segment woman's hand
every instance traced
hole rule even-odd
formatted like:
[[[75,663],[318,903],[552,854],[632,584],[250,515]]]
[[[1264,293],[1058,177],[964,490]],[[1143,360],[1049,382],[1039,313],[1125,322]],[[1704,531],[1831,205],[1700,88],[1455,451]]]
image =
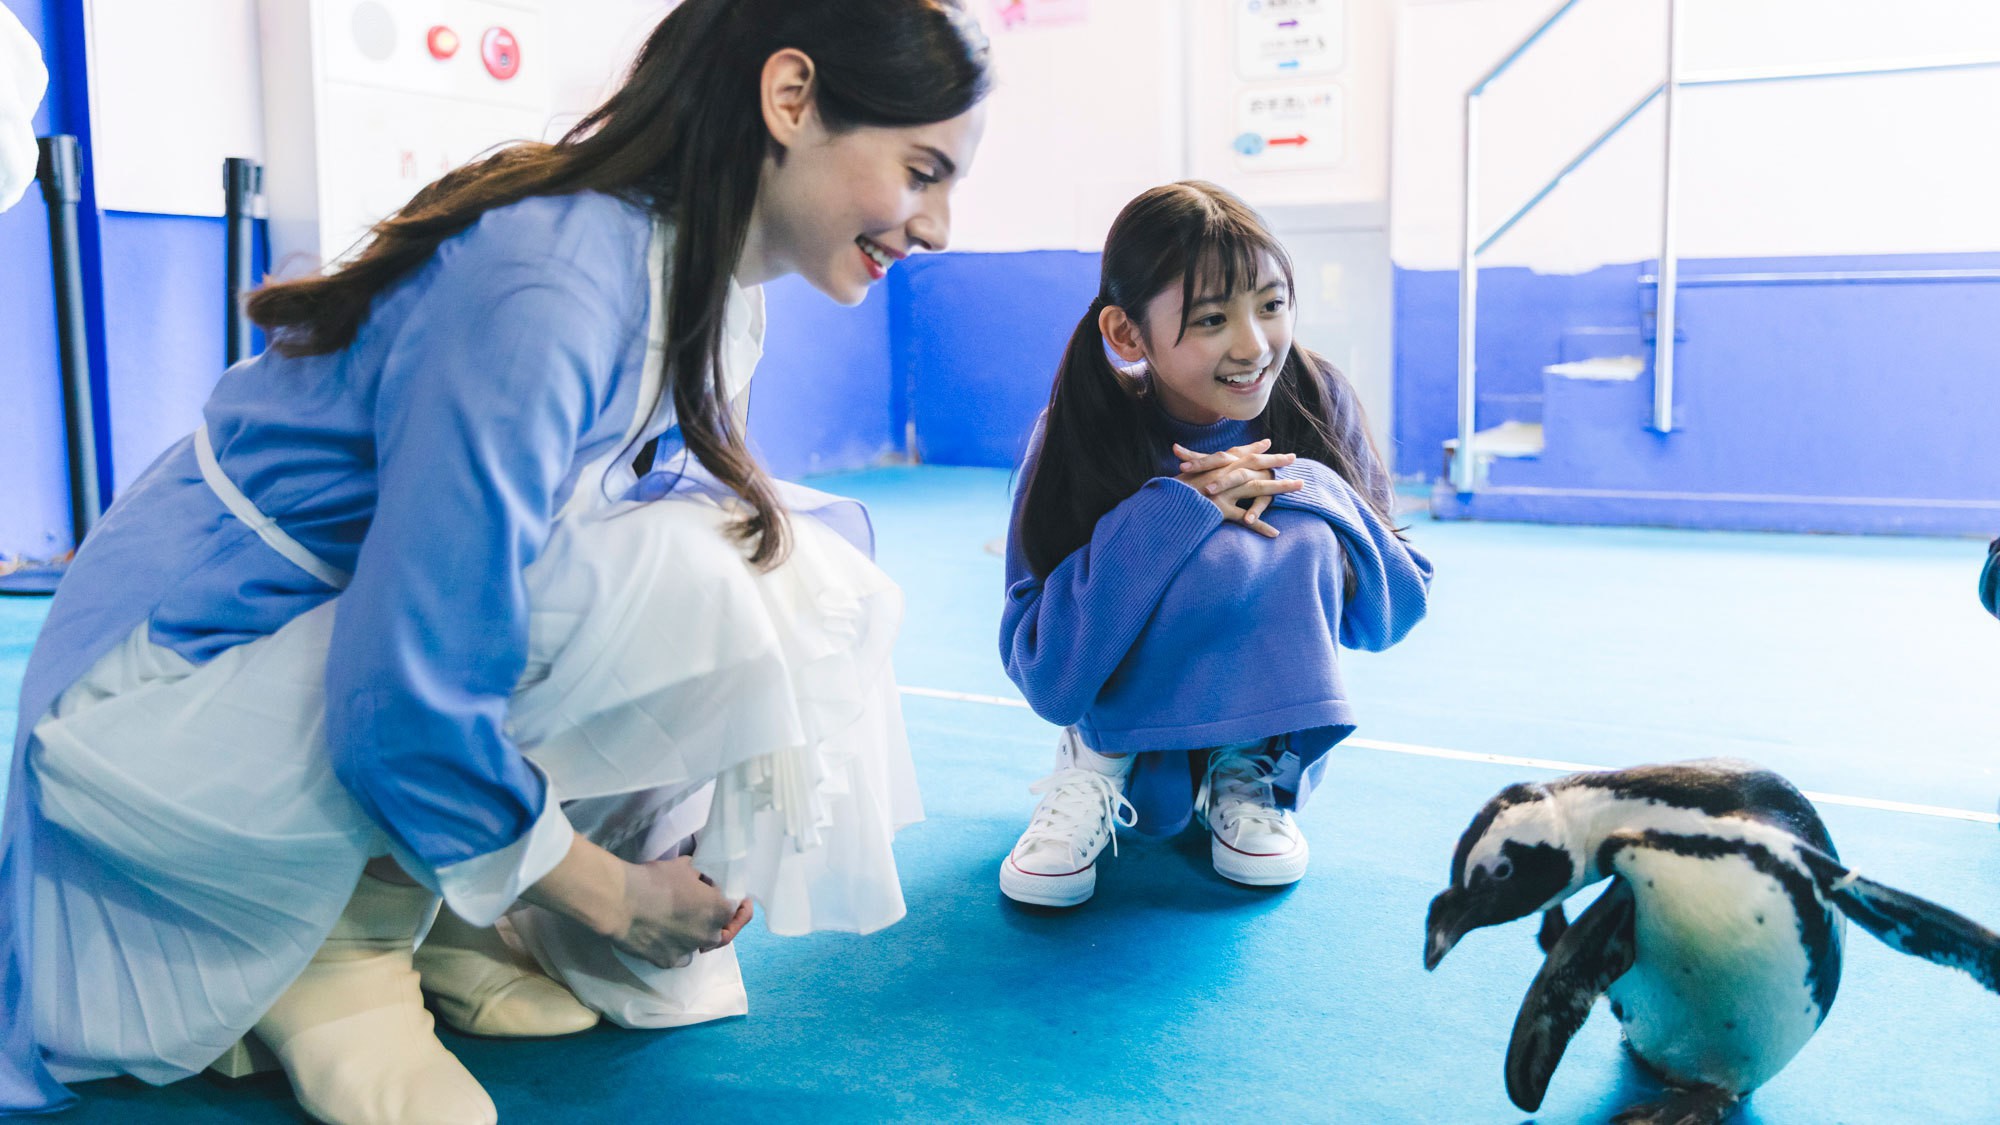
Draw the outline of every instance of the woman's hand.
[[[1179,478],[1215,503],[1226,521],[1238,523],[1267,537],[1276,538],[1279,532],[1261,518],[1274,496],[1299,490],[1304,482],[1276,480],[1273,470],[1295,462],[1296,454],[1269,454],[1270,439],[1210,454],[1198,453],[1176,443],[1172,449],[1182,460]]]
[[[661,967],[681,967],[691,962],[694,954],[719,948],[733,940],[752,916],[752,903],[727,899],[685,857],[639,864],[627,863],[579,835],[563,860],[522,897],[527,901],[573,919],[628,952]]]
[[[627,866],[625,895],[629,921],[623,934],[608,935],[619,948],[662,967],[681,967],[691,962],[696,952],[708,952],[728,944],[752,918],[751,900],[732,901],[724,897],[707,878],[695,871],[691,858],[683,857]]]

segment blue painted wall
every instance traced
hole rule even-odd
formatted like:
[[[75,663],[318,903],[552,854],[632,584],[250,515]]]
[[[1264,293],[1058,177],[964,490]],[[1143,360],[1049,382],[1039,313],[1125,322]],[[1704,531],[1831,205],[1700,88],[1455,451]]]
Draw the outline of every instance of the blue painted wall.
[[[0,557],[23,554],[46,558],[69,548],[71,539],[61,401],[46,208],[37,185],[19,203],[0,215],[0,397],[8,406],[0,412],[0,485],[6,490],[0,504]],[[52,85],[33,123],[38,135],[86,130],[80,87],[68,80],[76,68],[64,64],[65,32],[73,23],[55,0],[0,0],[42,46]],[[85,229],[86,242],[95,232]]]
[[[1638,279],[1642,271],[1637,263],[1605,267],[1579,275],[1542,275],[1523,268],[1491,268],[1480,271],[1478,354],[1481,428],[1509,419],[1537,421],[1544,366],[1570,358],[1561,352],[1566,331],[1585,326],[1625,326],[1637,333],[1640,315]],[[1456,392],[1458,281],[1457,272],[1396,269],[1394,273],[1395,413],[1391,430],[1396,445],[1395,462],[1401,475],[1427,479],[1441,472],[1442,442],[1456,434]]]
[[[159,453],[199,424],[199,409],[223,370],[224,228],[221,219],[116,213],[102,215],[103,275],[100,290],[107,392],[102,441],[113,469],[106,482],[121,488],[139,475]],[[795,278],[770,286],[766,352],[752,392],[752,440],[775,473],[790,477],[869,466],[900,454],[903,426],[894,415],[895,353],[890,332],[893,290],[885,285],[855,310],[840,307]],[[46,213],[37,194],[0,219],[0,325],[8,358],[0,370],[0,392],[20,408],[0,412],[0,553],[46,558],[70,547],[61,405],[47,252]]]
[[[1493,518],[1788,530],[1977,534],[2000,532],[2000,456],[1994,455],[2000,407],[2000,281],[1702,284],[1708,274],[2000,268],[2000,254],[1684,261],[1678,333],[1676,433],[1649,432],[1651,372],[1627,383],[1544,378],[1542,366],[1588,354],[1651,353],[1651,262],[1612,266],[1579,276],[1544,276],[1510,268],[1481,271],[1481,426],[1512,417],[1543,422],[1547,447],[1541,458],[1495,461],[1489,488],[1467,501],[1441,493],[1442,514]],[[1456,273],[1398,271],[1396,440],[1403,469],[1434,477],[1442,465],[1439,444],[1455,430]]]
[[[895,287],[878,284],[860,307],[841,307],[797,278],[786,278],[767,286],[767,346],[753,383],[750,428],[752,444],[771,471],[784,478],[870,466],[900,454],[903,428],[894,414],[894,353],[891,330]]]
[[[106,330],[106,367],[114,495],[139,476],[158,454],[200,425],[200,408],[224,369],[225,225],[222,219],[110,212],[103,217],[103,306]]]
[[[1097,291],[1100,254],[1052,251],[1011,254],[949,254],[914,260],[898,268],[902,273],[897,358],[917,436],[919,459],[932,464],[1012,467],[1018,461],[1035,419],[1046,404],[1054,373],[1073,331]]]

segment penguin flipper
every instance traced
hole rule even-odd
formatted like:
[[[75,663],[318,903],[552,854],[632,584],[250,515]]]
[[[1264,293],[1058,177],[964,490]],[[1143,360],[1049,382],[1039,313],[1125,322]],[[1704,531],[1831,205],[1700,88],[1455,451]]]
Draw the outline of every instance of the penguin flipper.
[[[1543,1101],[1549,1083],[1570,1040],[1581,1027],[1595,1002],[1635,961],[1635,899],[1629,883],[1621,877],[1614,877],[1609,888],[1567,928],[1544,962],[1517,1015],[1506,1062],[1506,1082],[1510,1098],[1521,1109],[1534,1113]]]
[[[1568,927],[1568,921],[1562,905],[1558,904],[1544,912],[1542,923],[1537,936],[1538,945],[1545,954],[1552,953]]]
[[[2000,994],[2000,935],[1938,904],[1860,876],[1820,851],[1802,844],[1797,849],[1823,896],[1853,922],[1896,950],[1965,972],[1989,990]]]

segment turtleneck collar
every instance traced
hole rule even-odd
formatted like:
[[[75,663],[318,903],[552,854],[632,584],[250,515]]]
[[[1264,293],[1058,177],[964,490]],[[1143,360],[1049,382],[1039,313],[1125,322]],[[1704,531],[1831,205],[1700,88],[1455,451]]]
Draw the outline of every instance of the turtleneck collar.
[[[1149,403],[1164,431],[1172,441],[1200,452],[1213,452],[1245,444],[1259,439],[1264,431],[1261,419],[1244,421],[1225,418],[1207,425],[1198,425],[1182,421],[1174,417],[1163,408],[1155,395],[1148,395],[1145,401]]]

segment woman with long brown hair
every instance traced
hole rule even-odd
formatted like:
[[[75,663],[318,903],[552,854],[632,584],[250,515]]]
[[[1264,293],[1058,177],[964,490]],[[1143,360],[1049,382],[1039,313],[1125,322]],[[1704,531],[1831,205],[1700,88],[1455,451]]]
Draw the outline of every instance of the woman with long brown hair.
[[[307,1112],[326,1122],[489,1122],[497,1113],[482,1088],[433,1035],[418,980],[447,1020],[479,1035],[559,1035],[607,1018],[652,1027],[742,1010],[730,943],[759,901],[774,932],[881,928],[904,911],[888,837],[919,813],[887,660],[901,601],[835,503],[774,485],[744,446],[745,385],[762,347],[764,282],[795,273],[839,302],[856,304],[900,257],[946,244],[949,193],[978,146],[988,82],[985,40],[957,0],[685,0],[653,32],[623,87],[557,145],[516,145],[448,174],[375,229],[365,246],[321,276],[265,287],[249,304],[274,347],[223,375],[202,424],[128,488],[76,556],[28,666],[0,860],[0,1113],[55,1109],[71,1098],[60,1083],[124,1073],[157,1083],[272,1051]],[[412,962],[441,898],[447,909]]]

